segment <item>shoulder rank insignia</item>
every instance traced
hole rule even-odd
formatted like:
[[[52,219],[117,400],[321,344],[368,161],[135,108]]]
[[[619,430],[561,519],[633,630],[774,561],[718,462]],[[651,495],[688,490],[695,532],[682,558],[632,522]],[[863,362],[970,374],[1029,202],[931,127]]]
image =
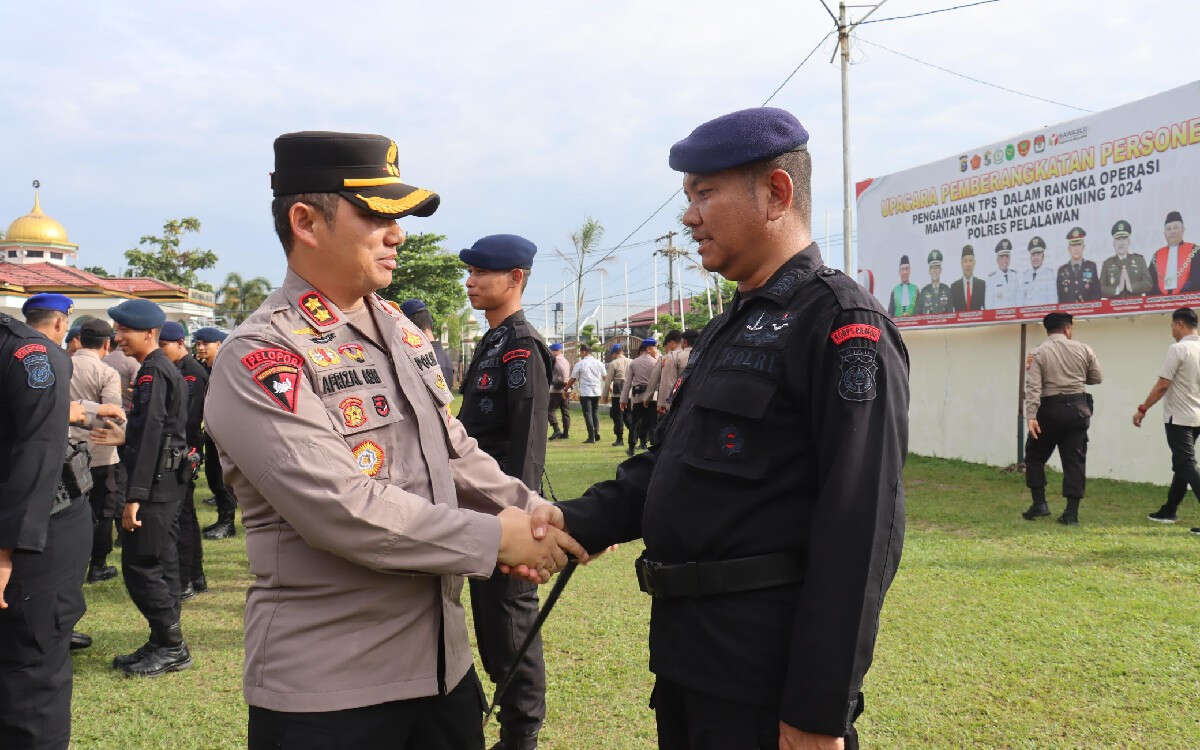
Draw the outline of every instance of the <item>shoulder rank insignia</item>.
[[[299,299],[299,307],[302,313],[317,326],[325,326],[337,323],[339,319],[332,311],[322,295],[314,290],[303,294]]]
[[[424,339],[418,334],[405,327],[402,330],[402,341],[410,347],[416,349],[420,349],[424,343]]]

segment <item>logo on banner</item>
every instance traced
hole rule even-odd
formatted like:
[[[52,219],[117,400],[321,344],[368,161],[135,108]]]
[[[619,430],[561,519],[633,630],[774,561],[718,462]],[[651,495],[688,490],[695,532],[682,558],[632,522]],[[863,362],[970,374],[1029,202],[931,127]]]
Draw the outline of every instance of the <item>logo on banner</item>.
[[[969,165],[969,157],[966,155],[962,155],[960,158],[960,172],[967,172]]]
[[[1030,150],[1031,143],[1028,139],[1024,139],[1017,144],[1017,150],[1020,156],[1023,157],[1027,156]]]
[[[982,159],[978,153],[972,156],[970,161],[971,169],[976,171],[981,166]]]
[[[987,166],[991,165],[992,161],[992,152],[985,152],[983,155],[983,165]]]
[[[1005,148],[1004,154],[1005,160],[1010,161],[1014,159],[1016,150],[1015,146],[1012,144],[1008,144]]]
[[[1004,159],[1005,151],[1004,149],[998,148],[993,153],[993,162],[997,164],[1001,163]]]
[[[1041,153],[1044,151],[1046,144],[1046,139],[1045,135],[1037,135],[1033,142],[1033,148],[1035,153]]]

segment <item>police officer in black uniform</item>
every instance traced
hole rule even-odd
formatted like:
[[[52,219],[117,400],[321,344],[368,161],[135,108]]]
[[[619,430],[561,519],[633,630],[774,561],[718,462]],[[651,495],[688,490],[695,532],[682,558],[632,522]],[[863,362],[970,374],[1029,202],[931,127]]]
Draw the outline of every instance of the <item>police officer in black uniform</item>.
[[[10,750],[27,748],[64,749],[69,746],[72,669],[69,648],[73,627],[85,611],[82,582],[90,551],[91,511],[84,498],[91,480],[86,450],[67,465],[71,362],[61,345],[66,333],[70,299],[58,294],[39,294],[22,306],[29,325],[0,313],[0,389],[6,401],[0,412],[0,747]]]
[[[236,536],[236,517],[237,499],[231,489],[225,485],[216,445],[211,438],[204,435],[204,470],[209,489],[213,492],[212,503],[216,505],[218,517],[216,522],[202,530],[203,539],[218,540]],[[212,327],[204,327],[195,331],[193,335],[194,344],[205,352],[203,365],[207,372],[211,372],[216,354],[227,335],[223,331]]]
[[[131,676],[153,676],[190,667],[192,660],[180,626],[180,576],[177,545],[179,507],[186,493],[185,466],[186,451],[187,394],[182,375],[158,346],[158,333],[166,319],[159,305],[137,298],[107,309],[115,324],[120,348],[141,363],[136,379],[126,438],[125,458],[128,464],[127,501],[121,521],[122,571],[129,596],[148,621],[151,630],[148,642],[131,653],[114,657],[113,666]]]
[[[180,600],[185,601],[208,589],[203,569],[203,554],[200,529],[194,502],[195,481],[204,452],[203,412],[209,377],[208,372],[190,353],[185,342],[186,333],[182,325],[174,321],[167,321],[162,326],[159,336],[160,348],[181,372],[187,393],[187,410],[186,439],[188,450],[185,461],[188,465],[183,470],[187,489],[179,510],[177,543],[181,589]]]
[[[653,696],[661,748],[752,748],[857,746],[853,722],[863,709],[862,680],[870,664],[882,600],[899,563],[905,525],[901,474],[907,443],[908,360],[900,334],[874,297],[849,277],[825,266],[810,236],[810,161],[806,131],[792,115],[780,109],[760,108],[733,113],[702,125],[671,150],[670,166],[685,173],[684,186],[690,205],[682,220],[693,230],[705,268],[739,282],[734,302],[705,328],[691,355],[651,449],[620,464],[615,479],[594,485],[579,499],[561,504],[567,530],[590,551],[641,537],[647,546],[637,566],[640,587],[653,597],[650,631],[650,667],[658,677]]]
[[[520,236],[503,234],[484,237],[459,255],[468,268],[467,292],[473,308],[484,310],[490,327],[479,343],[461,385],[463,400],[458,418],[480,447],[497,461],[504,472],[523,481],[532,490],[540,493],[547,438],[546,429],[552,356],[537,330],[526,320],[520,301],[536,251],[535,244]],[[470,580],[472,612],[481,659],[492,682],[499,683],[507,673],[538,612],[537,585],[496,572],[489,580]],[[545,671],[540,635],[517,664],[514,678],[499,701],[500,741],[493,750],[533,750],[545,715]]]

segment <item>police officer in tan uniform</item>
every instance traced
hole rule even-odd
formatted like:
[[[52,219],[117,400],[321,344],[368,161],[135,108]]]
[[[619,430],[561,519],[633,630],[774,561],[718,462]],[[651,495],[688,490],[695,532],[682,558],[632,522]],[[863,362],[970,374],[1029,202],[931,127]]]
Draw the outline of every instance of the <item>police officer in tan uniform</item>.
[[[1078,525],[1078,507],[1084,494],[1087,441],[1087,434],[1093,410],[1093,399],[1085,390],[1085,385],[1100,384],[1102,377],[1097,358],[1089,345],[1072,340],[1073,316],[1056,311],[1045,316],[1043,323],[1049,338],[1031,352],[1027,365],[1025,389],[1025,410],[1028,432],[1025,448],[1026,480],[1032,495],[1032,504],[1022,515],[1028,520],[1050,515],[1045,494],[1045,463],[1057,446],[1064,473],[1062,493],[1067,500],[1066,509],[1057,521],[1065,525]]]
[[[283,135],[276,140],[272,211],[289,266],[282,285],[224,342],[213,369],[204,416],[227,479],[241,504],[252,582],[246,599],[244,693],[249,706],[249,748],[347,747],[413,749],[482,747],[482,693],[474,670],[460,598],[464,576],[488,577],[499,561],[542,581],[583,551],[558,529],[532,526],[526,512],[546,503],[518,479],[505,475],[446,409],[452,397],[429,340],[398,309],[373,293],[390,283],[404,234],[395,219],[433,214],[440,197],[400,182],[395,141],[377,135],[309,132]]]
[[[602,391],[610,400],[610,408],[609,415],[612,420],[615,438],[613,446],[623,446],[623,434],[626,421],[624,411],[621,404],[621,396],[631,360],[625,356],[621,343],[614,343],[610,349],[610,359],[607,366]]]

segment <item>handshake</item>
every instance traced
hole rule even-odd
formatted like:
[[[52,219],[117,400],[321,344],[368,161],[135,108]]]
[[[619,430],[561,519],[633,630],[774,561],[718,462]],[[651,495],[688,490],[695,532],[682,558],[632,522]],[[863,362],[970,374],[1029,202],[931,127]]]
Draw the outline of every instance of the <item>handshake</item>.
[[[586,563],[589,556],[582,546],[564,530],[565,522],[562,512],[554,505],[544,503],[535,508],[531,514],[515,507],[508,507],[498,515],[501,525],[501,538],[498,556],[498,564],[501,572],[541,584],[547,582],[557,572],[566,567],[571,556],[581,563]]]

